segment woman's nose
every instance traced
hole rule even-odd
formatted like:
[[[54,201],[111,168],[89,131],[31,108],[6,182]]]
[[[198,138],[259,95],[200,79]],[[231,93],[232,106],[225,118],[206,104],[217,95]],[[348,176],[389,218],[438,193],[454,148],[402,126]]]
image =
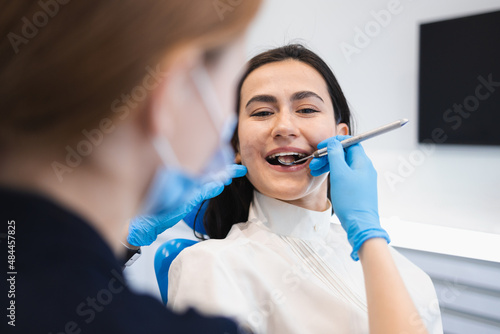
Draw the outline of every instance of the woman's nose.
[[[293,119],[293,116],[287,111],[280,111],[276,116],[272,131],[272,137],[287,137],[294,136],[294,137],[298,135],[298,129]]]

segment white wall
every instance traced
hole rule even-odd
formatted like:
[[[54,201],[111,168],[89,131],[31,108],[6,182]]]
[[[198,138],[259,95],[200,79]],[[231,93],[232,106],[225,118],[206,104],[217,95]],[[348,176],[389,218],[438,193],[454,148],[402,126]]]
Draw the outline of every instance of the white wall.
[[[379,172],[380,215],[386,217],[396,216],[403,220],[448,226],[500,234],[500,147],[441,146],[424,155],[424,148],[417,143],[418,53],[418,28],[420,23],[475,14],[500,9],[500,0],[399,0],[361,0],[357,1],[323,0],[267,0],[256,21],[250,30],[247,50],[249,57],[266,49],[292,42],[302,42],[321,55],[333,69],[345,93],[354,113],[357,134],[400,118],[408,118],[411,122],[404,128],[365,143],[364,146]],[[341,50],[342,43],[353,46],[357,28],[363,30],[375,21],[372,11],[378,12],[391,6],[395,8],[389,22],[370,38],[370,43],[356,54],[349,56]],[[391,185],[386,179],[390,173],[399,174],[403,177]],[[406,164],[411,161],[419,166],[409,168]],[[492,77],[498,81],[500,74]]]
[[[397,173],[402,159],[408,161],[418,156],[421,149],[417,142],[417,105],[418,23],[500,9],[500,0],[401,0],[399,8],[401,12],[391,18],[391,22],[358,54],[353,55],[350,63],[339,47],[344,42],[352,45],[356,27],[363,29],[373,18],[369,12],[388,8],[389,0],[360,0],[356,1],[324,0],[267,0],[249,34],[248,49],[249,57],[267,49],[291,42],[302,42],[320,54],[336,73],[354,113],[358,133],[400,118],[409,118],[412,122],[403,128],[364,143],[365,148],[372,159],[379,173],[380,215],[387,218],[397,216],[403,221],[417,222],[456,227],[500,234],[500,147],[438,147],[400,183],[391,188],[384,178],[387,172]],[[179,223],[175,228],[164,233],[152,246],[143,248],[144,255],[131,267],[124,271],[134,289],[159,296],[153,266],[154,253],[159,245],[167,239],[180,237],[191,238],[193,233],[184,225]],[[391,230],[394,244],[404,247],[407,242],[403,239],[397,243],[395,230]],[[387,219],[394,222],[400,219]]]

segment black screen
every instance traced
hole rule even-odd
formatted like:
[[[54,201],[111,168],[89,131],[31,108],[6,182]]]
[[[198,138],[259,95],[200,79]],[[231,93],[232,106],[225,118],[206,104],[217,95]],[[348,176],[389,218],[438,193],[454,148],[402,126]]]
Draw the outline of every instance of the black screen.
[[[500,145],[500,11],[420,25],[420,62],[419,85],[419,142],[429,142],[451,144]]]

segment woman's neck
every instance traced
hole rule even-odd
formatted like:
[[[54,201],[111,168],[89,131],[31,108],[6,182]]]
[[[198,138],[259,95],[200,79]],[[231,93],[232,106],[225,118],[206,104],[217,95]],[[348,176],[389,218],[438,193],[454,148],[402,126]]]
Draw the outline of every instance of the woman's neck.
[[[293,200],[285,200],[279,199],[290,204],[303,208],[314,211],[325,211],[330,205],[327,195],[328,187],[328,182],[325,180],[318,188],[306,195],[300,198]]]

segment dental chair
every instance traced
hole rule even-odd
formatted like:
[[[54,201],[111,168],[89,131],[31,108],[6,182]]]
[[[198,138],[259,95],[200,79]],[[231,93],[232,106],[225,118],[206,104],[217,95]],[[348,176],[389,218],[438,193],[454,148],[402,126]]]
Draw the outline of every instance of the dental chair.
[[[173,261],[179,254],[182,250],[199,242],[197,240],[193,240],[180,238],[176,238],[167,241],[160,246],[155,253],[154,266],[157,280],[162,300],[164,304],[167,304],[168,298],[168,273],[170,266]],[[202,221],[209,201],[205,201],[197,216],[199,206],[197,207],[189,214],[184,218],[184,222],[199,234],[206,235],[206,232]],[[196,225],[195,222],[195,217],[196,219]]]

